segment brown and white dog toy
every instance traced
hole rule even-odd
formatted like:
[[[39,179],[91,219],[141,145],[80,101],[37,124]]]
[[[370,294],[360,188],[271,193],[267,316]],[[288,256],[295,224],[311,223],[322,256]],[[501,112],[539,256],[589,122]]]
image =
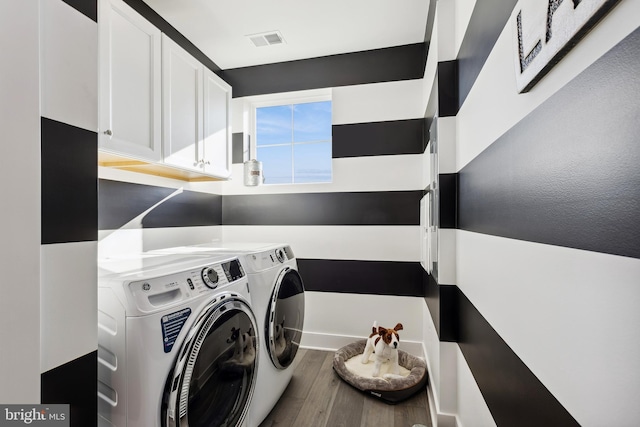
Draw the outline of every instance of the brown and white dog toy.
[[[370,355],[374,352],[374,367],[372,377],[379,377],[382,362],[389,361],[391,364],[389,372],[394,375],[399,375],[398,353],[399,339],[398,331],[403,330],[403,326],[400,322],[392,329],[377,326],[377,322],[374,322],[370,336],[369,336],[362,356],[361,363],[365,364],[369,362]]]

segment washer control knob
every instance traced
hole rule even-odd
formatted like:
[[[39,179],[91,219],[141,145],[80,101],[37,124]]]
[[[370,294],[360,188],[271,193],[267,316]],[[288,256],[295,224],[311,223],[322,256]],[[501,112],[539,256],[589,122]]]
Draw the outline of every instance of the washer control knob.
[[[207,267],[202,270],[201,274],[203,281],[205,285],[212,289],[216,287],[218,283],[219,278],[217,272],[211,267]]]
[[[278,249],[277,251],[276,249],[276,256],[279,262],[282,263],[285,261],[285,255],[283,250],[282,249]]]

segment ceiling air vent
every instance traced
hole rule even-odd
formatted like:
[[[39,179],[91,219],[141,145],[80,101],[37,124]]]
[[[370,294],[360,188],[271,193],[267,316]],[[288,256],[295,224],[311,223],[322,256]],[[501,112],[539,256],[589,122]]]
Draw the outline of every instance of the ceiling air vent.
[[[271,31],[265,33],[255,34],[246,36],[251,40],[253,44],[257,47],[273,45],[281,44],[285,42],[284,39],[279,31]]]

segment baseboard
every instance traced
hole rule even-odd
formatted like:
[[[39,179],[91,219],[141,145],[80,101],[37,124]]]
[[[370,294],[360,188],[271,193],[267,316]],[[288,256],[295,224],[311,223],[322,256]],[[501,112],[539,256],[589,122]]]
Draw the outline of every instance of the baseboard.
[[[429,408],[431,419],[432,427],[462,427],[457,418],[454,414],[444,413],[440,412],[439,397],[434,393],[433,384],[430,380],[427,385],[427,391]],[[427,363],[427,369],[430,374],[431,371],[430,363],[428,359],[425,359]],[[426,355],[426,350],[423,346],[422,352]]]
[[[303,348],[330,351],[335,351],[344,346],[365,338],[361,336],[351,336],[328,334],[309,332],[304,331],[300,345]],[[400,349],[410,354],[424,359],[425,353],[421,342],[411,341],[401,341],[400,345]]]
[[[433,390],[432,383],[429,382],[427,386],[427,390],[429,409],[431,417],[431,422],[433,427],[463,427],[460,423],[456,416],[453,414],[442,413],[438,411],[438,407]]]

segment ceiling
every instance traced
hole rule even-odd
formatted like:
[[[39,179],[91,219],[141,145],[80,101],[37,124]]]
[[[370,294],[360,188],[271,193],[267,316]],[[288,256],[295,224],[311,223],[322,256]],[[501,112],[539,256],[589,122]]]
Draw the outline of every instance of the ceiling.
[[[152,8],[187,38],[223,70],[234,68],[368,50],[424,42],[429,0],[217,0],[143,0]],[[285,43],[256,48],[247,36],[272,31],[280,31]]]

